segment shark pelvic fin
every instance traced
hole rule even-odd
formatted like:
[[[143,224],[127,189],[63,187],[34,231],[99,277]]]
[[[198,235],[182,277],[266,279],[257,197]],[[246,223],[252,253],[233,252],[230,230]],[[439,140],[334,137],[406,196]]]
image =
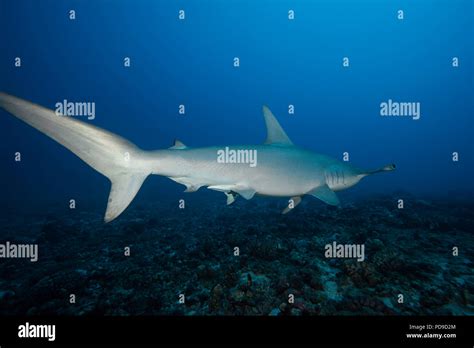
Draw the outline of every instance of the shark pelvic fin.
[[[173,146],[172,146],[168,149],[177,149],[175,150],[186,149],[187,147],[187,146],[179,140],[175,138]]]
[[[206,187],[209,189],[218,191],[223,192],[227,194],[229,193],[238,194],[248,200],[252,199],[256,192],[255,190],[244,185],[240,184],[234,184],[232,185],[213,185]]]
[[[224,192],[227,198],[227,205],[230,205],[234,203],[236,198],[237,194],[236,194],[233,192]]]
[[[247,200],[249,200],[253,198],[256,193],[256,191],[252,189],[248,188],[244,188],[246,189],[235,189],[233,190]]]
[[[184,185],[186,185],[186,188],[184,192],[188,193],[193,192],[194,192],[198,191],[201,186],[202,185],[196,185],[188,183]]]
[[[282,212],[282,214],[286,214],[292,210],[300,203],[302,199],[301,196],[296,196],[291,198],[288,205]]]
[[[237,185],[211,185],[207,187],[209,189],[221,192],[227,193],[233,190],[236,186]]]
[[[341,204],[335,192],[330,189],[327,184],[322,185],[308,192],[307,194],[311,195],[319,199],[325,203],[331,205],[337,206]]]
[[[289,146],[293,145],[293,144],[271,111],[267,106],[263,106],[263,113],[266,125],[267,131],[267,137],[264,143],[267,144],[285,145]]]

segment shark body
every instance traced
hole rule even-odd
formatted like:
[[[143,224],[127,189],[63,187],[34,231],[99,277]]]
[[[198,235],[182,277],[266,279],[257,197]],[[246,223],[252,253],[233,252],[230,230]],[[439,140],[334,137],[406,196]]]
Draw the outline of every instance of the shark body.
[[[37,129],[67,148],[97,171],[109,178],[112,184],[104,220],[108,222],[116,218],[125,210],[149,175],[162,175],[186,186],[186,192],[193,192],[203,187],[223,192],[227,195],[227,204],[232,204],[238,195],[246,199],[252,199],[255,194],[280,197],[291,197],[290,203],[283,213],[287,213],[299,204],[303,195],[311,195],[330,205],[340,205],[339,200],[335,192],[346,189],[356,184],[365,176],[379,172],[395,170],[395,166],[391,164],[372,171],[365,171],[330,157],[301,148],[293,144],[269,109],[264,106],[263,113],[267,130],[267,138],[263,145],[242,145],[226,146],[230,150],[245,152],[253,151],[258,157],[258,162],[254,167],[246,163],[222,163],[218,161],[218,154],[224,147],[189,148],[178,140],[170,149],[145,151],[120,136],[73,118],[59,115],[53,111],[19,98],[0,92],[0,107]]]

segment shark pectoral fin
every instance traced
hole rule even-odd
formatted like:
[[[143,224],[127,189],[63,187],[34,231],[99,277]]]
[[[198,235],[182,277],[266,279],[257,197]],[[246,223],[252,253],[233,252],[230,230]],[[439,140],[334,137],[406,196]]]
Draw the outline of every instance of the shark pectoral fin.
[[[227,205],[230,205],[235,202],[236,194],[232,192],[224,192],[227,198]]]
[[[266,125],[267,131],[267,137],[264,144],[272,144],[292,146],[293,144],[275,117],[267,106],[263,106],[263,113]]]
[[[148,175],[138,174],[121,174],[119,175],[115,175],[110,178],[112,184],[107,206],[106,213],[104,219],[105,222],[110,222],[123,212],[134,198]]]
[[[173,146],[172,145],[169,149],[177,150],[186,149],[187,149],[187,146],[179,140],[175,138]]]
[[[289,203],[287,207],[282,211],[282,214],[286,214],[292,210],[300,203],[302,199],[301,196],[295,196],[297,197],[292,197],[289,201]]]
[[[255,190],[249,188],[247,189],[233,189],[233,191],[234,191],[240,195],[247,200],[248,200],[252,199],[256,192]]]
[[[318,187],[312,190],[306,194],[311,195],[321,200],[327,204],[336,206],[340,205],[340,202],[335,192],[330,189],[327,184]]]

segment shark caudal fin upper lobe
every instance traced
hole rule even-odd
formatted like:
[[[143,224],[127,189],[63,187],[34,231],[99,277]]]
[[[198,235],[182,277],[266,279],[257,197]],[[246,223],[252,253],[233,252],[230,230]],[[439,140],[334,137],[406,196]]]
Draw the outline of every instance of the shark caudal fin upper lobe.
[[[112,185],[104,221],[109,222],[122,213],[133,199],[140,188],[143,182],[150,173],[149,166],[146,160],[145,152],[132,143],[121,137],[112,133],[68,116],[57,115],[54,111],[4,93],[0,93],[0,107],[51,138],[68,149],[97,171],[110,179]]]

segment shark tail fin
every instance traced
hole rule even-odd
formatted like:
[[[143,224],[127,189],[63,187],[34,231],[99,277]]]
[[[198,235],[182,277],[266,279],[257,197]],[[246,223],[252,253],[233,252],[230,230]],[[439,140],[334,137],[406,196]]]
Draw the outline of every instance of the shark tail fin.
[[[111,181],[111,190],[109,196],[107,207],[104,219],[105,222],[110,222],[121,214],[128,206],[137,194],[148,174],[120,174],[109,178]]]
[[[151,172],[149,161],[146,161],[146,152],[140,149],[132,143],[119,136],[90,124],[67,116],[63,116],[38,105],[4,93],[0,93],[0,107],[59,143],[68,149],[93,168],[108,178],[112,184],[105,216],[105,222],[111,221],[121,214],[127,207],[135,196],[146,178]]]

